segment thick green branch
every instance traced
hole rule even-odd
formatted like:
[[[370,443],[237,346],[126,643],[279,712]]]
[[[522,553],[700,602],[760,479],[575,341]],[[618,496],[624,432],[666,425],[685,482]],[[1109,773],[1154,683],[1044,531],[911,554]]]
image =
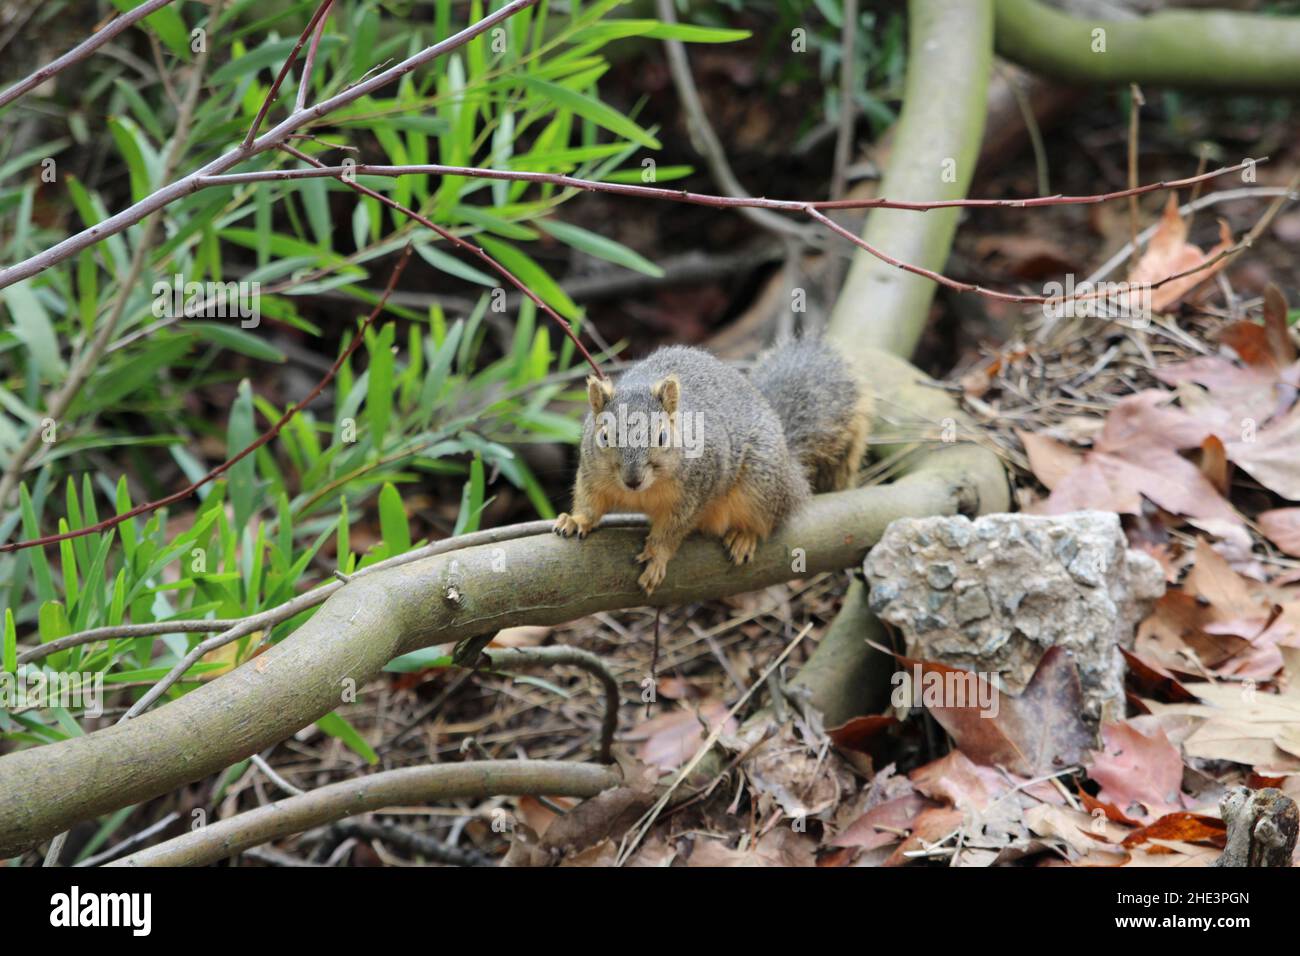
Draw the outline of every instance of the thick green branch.
[[[1224,91],[1272,91],[1293,93],[1300,89],[1300,18],[1219,11],[1163,11],[1130,20],[1111,21],[1077,18],[1037,0],[996,0],[996,46],[999,54],[1044,75],[1074,82],[1097,84],[1147,84]]]
[[[965,198],[978,157],[986,110],[986,92],[992,56],[993,19],[992,0],[913,0],[909,7],[909,59],[903,106],[879,195],[897,200],[930,201]],[[901,271],[858,249],[833,313],[829,332],[851,351],[874,346],[904,357],[911,354],[923,328],[936,286],[932,280]],[[958,221],[959,209],[932,210],[920,216],[905,211],[878,209],[869,214],[863,239],[905,262],[942,272]]]
[[[481,799],[497,795],[538,795],[591,797],[622,782],[619,771],[598,765],[561,761],[511,760],[474,762],[395,769],[335,783],[252,810],[187,833],[107,865],[114,866],[199,866],[213,863],[253,846],[354,815],[394,806],[426,804],[464,798]]]
[[[373,679],[389,659],[424,646],[453,642],[513,625],[559,623],[597,612],[647,604],[636,583],[643,531],[609,528],[578,542],[546,534],[456,551],[357,578],[334,593],[306,624],[258,658],[162,707],[127,722],[80,737],[0,757],[0,858],[11,856],[79,821],[148,799],[222,769],[284,739],[345,703],[345,694]],[[757,589],[794,578],[858,565],[888,524],[897,517],[952,513],[981,493],[950,469],[921,467],[895,484],[817,497],[759,550],[751,564],[735,568],[717,540],[694,535],[681,549],[651,604],[676,605]]]
[[[992,2],[949,3],[944,0],[912,0],[909,9],[909,61],[904,103],[880,194],[913,201],[965,198],[978,155],[986,113],[986,89],[992,57]],[[834,310],[829,331],[857,361],[874,386],[878,404],[873,449],[880,458],[912,443],[921,435],[965,439],[977,434],[952,397],[897,355],[910,356],[924,328],[936,285],[929,280],[898,271],[859,249]],[[795,681],[810,690],[812,702],[831,725],[881,709],[893,661],[869,648],[868,640],[881,640],[881,627],[868,610],[864,585],[855,579],[847,591],[843,607]],[[882,209],[871,213],[863,236],[868,242],[912,262],[940,271],[948,257],[957,223],[956,209],[913,215]],[[947,474],[975,492],[967,506],[970,513],[1006,510],[1010,502],[1005,474],[996,454],[975,444],[932,445],[911,459],[911,473]]]

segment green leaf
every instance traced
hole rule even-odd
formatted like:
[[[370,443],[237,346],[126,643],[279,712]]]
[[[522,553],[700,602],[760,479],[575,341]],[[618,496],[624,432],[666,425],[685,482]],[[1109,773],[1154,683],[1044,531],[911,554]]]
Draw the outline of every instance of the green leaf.
[[[12,608],[5,608],[3,643],[3,667],[6,672],[17,673],[17,641],[15,621]]]
[[[254,421],[254,414],[251,385],[245,378],[239,385],[236,399],[231,408],[227,432],[227,459],[232,458],[251,444],[257,437]],[[234,527],[244,528],[254,511],[256,473],[254,456],[250,455],[234,465],[228,472],[230,497],[234,510]]]
[[[562,289],[535,261],[512,245],[486,236],[478,236],[480,244],[503,265],[561,315],[568,319],[581,319],[583,312]]]
[[[286,361],[286,356],[279,350],[241,327],[212,322],[190,321],[183,327],[197,333],[199,337],[231,350],[265,361],[281,363]]]
[[[478,530],[485,498],[485,478],[482,457],[477,452],[471,464],[470,479],[464,486],[461,506],[453,536],[470,533]]]
[[[33,364],[43,376],[53,379],[60,379],[66,370],[59,352],[58,342],[50,316],[33,289],[32,280],[25,280],[3,289],[3,295],[14,322],[13,332],[30,352]]]
[[[296,43],[297,37],[268,41],[255,49],[233,58],[213,73],[209,85],[216,89],[222,89],[235,80],[269,67],[274,71],[278,71]],[[318,59],[324,60],[325,55],[342,47],[345,41],[342,37],[328,33],[322,36],[318,49]],[[282,87],[281,97],[285,93]]]
[[[409,551],[411,546],[409,524],[400,494],[391,482],[385,482],[378,497],[378,504],[382,538],[389,557]]]
[[[384,446],[392,411],[394,393],[393,389],[395,325],[389,321],[377,334],[370,330],[366,331],[366,345],[370,360],[368,371],[366,409],[373,449],[380,450]]]
[[[372,765],[380,762],[377,754],[352,725],[337,713],[331,713],[320,719],[316,723],[317,728],[328,735],[337,738]]]
[[[190,57],[190,39],[189,32],[183,19],[174,7],[165,6],[144,18],[143,23],[148,29],[156,33],[175,55],[187,61]],[[112,0],[120,12],[128,12],[141,4],[145,0]]]
[[[151,190],[151,176],[146,159],[146,146],[143,133],[130,121],[116,117],[109,117],[108,122],[109,130],[128,168],[132,197],[137,202],[149,194]]]
[[[632,250],[613,240],[569,223],[549,219],[537,222],[541,228],[571,246],[590,255],[660,279],[665,274],[662,269]]]
[[[531,77],[524,77],[523,81],[532,91],[547,98],[560,107],[568,110],[626,139],[652,149],[660,149],[661,145],[658,140],[640,126],[611,107],[591,97],[564,86]]]
[[[616,39],[629,36],[641,36],[656,39],[671,39],[695,43],[725,43],[741,41],[751,36],[751,31],[708,27],[689,24],[668,24],[653,20],[614,20],[588,27],[574,34],[572,41],[576,44],[598,39]]]
[[[426,244],[415,245],[416,252],[427,262],[439,270],[462,279],[489,287],[495,287],[499,282],[491,276],[463,262],[450,254]]]

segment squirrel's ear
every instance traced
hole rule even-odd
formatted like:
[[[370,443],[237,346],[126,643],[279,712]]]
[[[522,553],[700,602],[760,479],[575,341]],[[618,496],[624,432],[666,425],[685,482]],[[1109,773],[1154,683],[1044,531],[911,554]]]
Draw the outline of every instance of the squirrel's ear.
[[[680,392],[680,383],[676,375],[670,375],[653,386],[652,393],[669,415],[675,413],[678,407]]]
[[[592,375],[587,378],[587,386],[589,402],[593,412],[598,414],[602,411],[608,400],[612,398],[614,393],[613,385],[606,379],[602,379]]]

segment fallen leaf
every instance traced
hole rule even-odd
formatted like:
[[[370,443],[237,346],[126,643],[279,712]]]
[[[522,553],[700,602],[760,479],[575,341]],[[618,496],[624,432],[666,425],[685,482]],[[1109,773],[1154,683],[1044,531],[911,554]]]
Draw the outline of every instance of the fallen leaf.
[[[1183,811],[1165,815],[1148,825],[1135,830],[1123,839],[1124,847],[1136,847],[1154,840],[1177,841],[1188,843],[1207,843],[1221,849],[1226,843],[1226,827],[1223,821],[1215,817]]]
[[[1045,805],[1030,808],[1024,815],[1026,825],[1036,834],[1059,841],[1069,852],[1072,859],[1085,858],[1095,854],[1116,858],[1108,862],[1091,861],[1088,865],[1119,866],[1128,859],[1125,851],[1107,839],[1104,817],[1099,833],[1096,818],[1082,812],[1065,807]]]
[[[1262,532],[1283,551],[1290,555],[1300,557],[1300,508],[1285,508],[1266,511],[1259,514],[1256,519]]]
[[[1034,474],[1052,493],[1036,510],[1046,514],[1063,514],[1081,510],[1100,510],[1142,515],[1144,497],[1167,512],[1190,517],[1240,522],[1236,512],[1195,465],[1179,453],[1179,449],[1199,447],[1207,434],[1206,426],[1182,410],[1166,406],[1172,396],[1159,390],[1146,390],[1120,400],[1107,416],[1106,423],[1090,451],[1080,453],[1050,438],[1018,430]]]
[[[1097,800],[1114,805],[1129,819],[1151,822],[1167,813],[1184,810],[1181,788],[1183,764],[1179,751],[1159,728],[1153,728],[1149,735],[1129,721],[1102,724],[1103,746],[1087,767],[1088,776],[1102,787]]]
[[[1202,265],[1232,247],[1233,239],[1226,222],[1220,219],[1220,242],[1207,252],[1187,241],[1188,224],[1179,213],[1177,195],[1172,191],[1157,229],[1144,253],[1130,272],[1128,281],[1131,285],[1148,286]],[[1151,292],[1151,309],[1156,312],[1167,311],[1228,264],[1225,258],[1191,275],[1166,282]]]
[[[914,821],[912,833],[895,850],[883,865],[888,867],[903,866],[921,857],[911,857],[907,854],[931,849],[952,836],[962,827],[965,817],[963,811],[951,808],[932,808],[923,811]]]
[[[639,760],[666,771],[674,770],[691,759],[710,733],[726,719],[728,733],[734,733],[736,726],[734,719],[727,720],[728,707],[722,700],[712,699],[699,703],[698,707],[674,709],[638,724],[634,732],[637,737],[646,737],[637,752]]]
[[[784,826],[778,826],[766,833],[753,845],[747,849],[731,849],[723,841],[708,839],[697,842],[689,857],[688,866],[695,867],[810,867],[815,866],[815,847],[811,839]]]
[[[1050,773],[1080,761],[1094,739],[1082,718],[1083,700],[1076,666],[1067,651],[1053,646],[1044,654],[1025,689],[1017,698],[1001,691],[977,674],[930,661],[919,661],[897,655],[897,660],[922,673],[923,686],[914,690],[923,705],[956,742],[958,749],[973,761],[989,766],[1000,766],[1027,777]]]
[[[1282,694],[1267,693],[1248,683],[1197,684],[1190,688],[1199,696],[1196,703],[1164,704],[1148,702],[1154,714],[1162,715],[1186,715],[1202,719],[1201,723],[1182,743],[1183,750],[1191,757],[1235,762],[1251,767],[1263,774],[1300,774],[1300,754],[1293,753],[1279,744],[1291,744],[1300,721],[1300,688],[1292,687]]]
[[[870,809],[842,832],[829,841],[832,846],[871,849],[897,842],[905,838],[912,828],[913,822],[920,813],[935,806],[916,793],[884,802]]]

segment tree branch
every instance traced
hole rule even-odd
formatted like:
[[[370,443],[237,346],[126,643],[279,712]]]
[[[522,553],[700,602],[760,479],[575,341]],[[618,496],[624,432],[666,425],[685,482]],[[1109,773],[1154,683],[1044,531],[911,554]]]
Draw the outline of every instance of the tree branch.
[[[325,100],[295,112],[247,146],[241,145],[216,158],[200,169],[172,183],[97,224],[82,231],[27,259],[0,271],[0,289],[37,274],[110,236],[121,232],[150,214],[196,191],[201,176],[223,173],[244,160],[277,146],[303,127],[386,86],[446,53],[456,49],[522,10],[535,5],[539,0],[514,0],[455,34],[411,56],[399,63]]]
[[[214,863],[253,846],[355,815],[394,806],[443,802],[458,799],[480,799],[500,795],[515,795],[591,797],[622,782],[616,769],[578,762],[525,760],[471,762],[397,769],[330,784],[197,829],[108,864],[112,866],[198,866]]]
[[[88,58],[99,48],[137,22],[169,4],[173,0],[148,0],[139,6],[117,17],[100,30],[55,60],[32,73],[0,94],[0,110],[4,107],[70,66]]]
[[[1217,91],[1273,91],[1294,94],[1300,87],[1300,19],[1249,13],[1168,10],[1130,20],[1112,21],[1077,18],[1036,0],[995,0],[997,53],[1044,75],[1074,82],[1097,84],[1139,84],[1207,89]]]
[[[343,704],[345,691],[371,681],[392,658],[428,645],[454,642],[518,624],[556,624],[599,611],[646,605],[647,599],[636,583],[643,531],[604,527],[584,541],[565,540],[550,533],[463,549],[354,577],[336,590],[308,622],[257,658],[136,719],[68,740],[0,756],[0,858],[11,856],[80,820],[145,800],[227,767],[288,737]],[[959,507],[974,508],[982,491],[949,466],[959,460],[950,447],[929,467],[924,464],[893,485],[817,496],[759,549],[752,563],[736,568],[716,541],[693,535],[673,560],[666,579],[648,603],[674,605],[762,588],[792,578],[793,549],[802,549],[801,577],[857,565],[891,520],[899,517],[955,513]]]

